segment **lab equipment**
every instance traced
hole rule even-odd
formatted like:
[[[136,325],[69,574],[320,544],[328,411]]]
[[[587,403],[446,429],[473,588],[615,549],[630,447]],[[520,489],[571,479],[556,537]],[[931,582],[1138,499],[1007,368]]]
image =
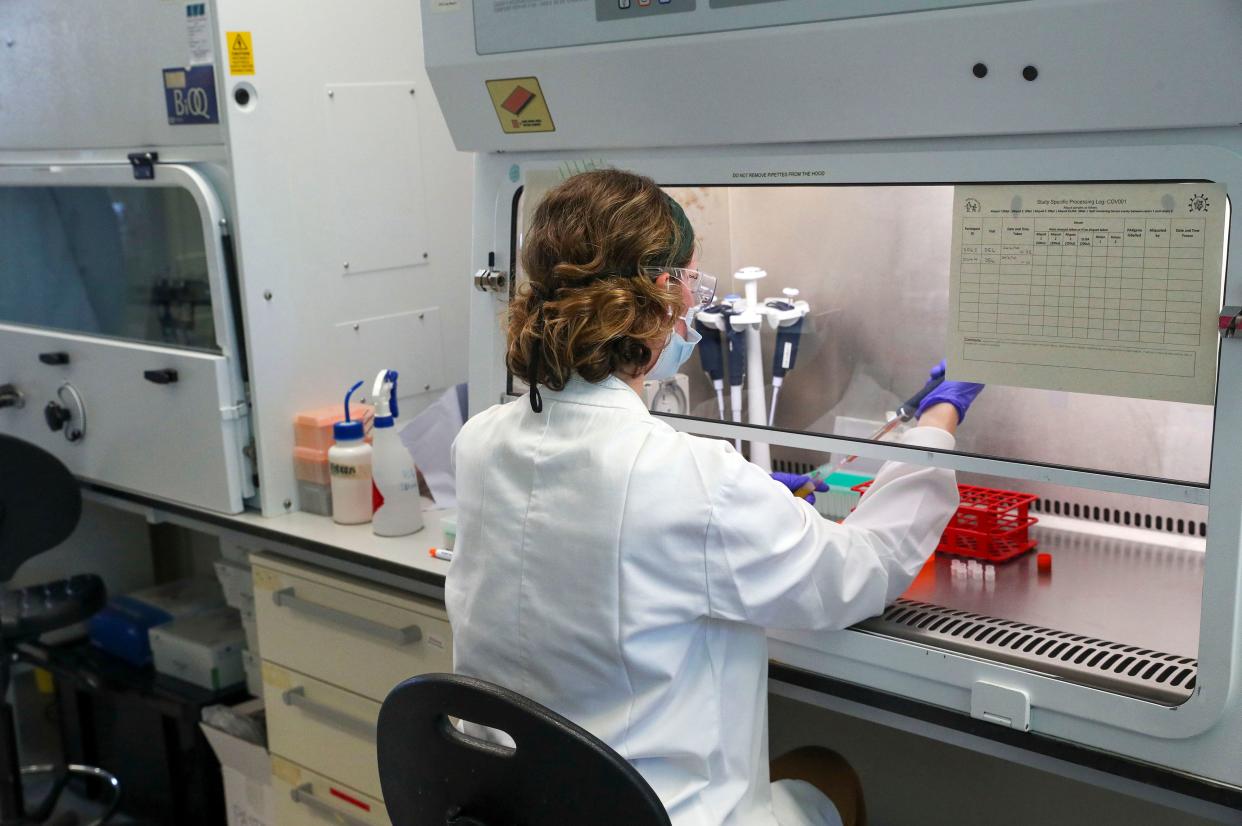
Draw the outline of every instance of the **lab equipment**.
[[[978,309],[982,324],[1012,324],[1067,307],[1085,322],[1080,348],[1101,347],[1117,268],[1108,239],[1048,234],[955,251],[950,230],[977,216],[1005,232],[1003,219],[955,208],[955,186],[990,185],[1211,180],[1235,200],[1242,183],[1242,87],[1210,80],[1235,75],[1242,60],[1236,46],[1242,11],[1235,3],[1101,1],[1004,4],[864,15],[838,25],[826,3],[778,3],[697,10],[632,24],[595,21],[589,8],[473,9],[473,29],[427,14],[428,68],[458,147],[477,153],[475,250],[498,251],[496,266],[508,271],[519,233],[496,212],[524,186],[586,158],[645,174],[676,189],[696,227],[710,227],[701,257],[721,272],[757,261],[839,317],[813,362],[802,352],[795,387],[780,390],[781,431],[692,418],[670,420],[677,429],[723,440],[765,439],[779,461],[823,461],[808,452],[954,469],[968,482],[1035,495],[1033,537],[1057,556],[1057,582],[1021,577],[1022,561],[997,574],[994,599],[977,603],[967,589],[934,593],[935,605],[911,596],[862,628],[827,638],[778,630],[768,634],[774,659],[805,672],[842,676],[870,691],[898,694],[918,709],[951,706],[963,715],[1065,741],[1147,782],[1153,770],[1171,789],[1193,784],[1198,803],[1242,794],[1242,771],[1225,745],[1242,739],[1242,591],[1237,570],[1242,477],[1229,471],[1241,405],[1242,341],[1219,339],[1215,405],[1134,400],[1120,418],[1115,397],[998,387],[994,403],[972,410],[956,451],[915,450],[899,443],[838,439],[837,419],[882,421],[926,374],[922,360],[944,353],[952,313]],[[477,90],[499,61],[520,59],[523,73],[539,77],[557,121],[554,133],[502,134]],[[1007,44],[1040,72],[991,58],[985,80],[973,75],[956,46],[965,35]],[[949,260],[970,253],[987,279],[976,308],[948,305]],[[472,359],[472,395],[480,411],[506,391],[499,344]],[[729,107],[705,107],[683,122],[667,121],[667,111],[738,88],[768,90],[741,121]],[[887,66],[868,81],[782,96],[810,73],[846,72],[862,63]],[[1236,255],[1225,260],[1224,306],[1242,306]],[[493,329],[504,295],[473,307],[472,330]],[[1028,652],[998,645],[1017,622],[1042,641]],[[1131,247],[1131,262],[1153,270],[1174,259],[1153,246]],[[1118,646],[1147,650],[1121,672],[1102,666]],[[1089,638],[1068,662],[1046,654],[1074,635]],[[1085,56],[1118,42],[1133,44],[1106,66]],[[709,404],[715,389],[692,381],[692,408]],[[899,112],[873,103],[884,90],[912,104]],[[994,701],[986,685],[1012,688],[1010,711]],[[618,99],[633,111],[623,124],[608,116]],[[1235,211],[1225,231],[1234,248],[1242,243]],[[669,74],[667,66],[690,60],[702,71]],[[961,611],[990,634],[962,632]],[[1176,84],[1212,91],[1194,99],[1176,92]],[[936,655],[935,674],[922,669],[920,652]],[[521,43],[504,39],[519,24]],[[1164,91],[1152,97],[1152,75]]]
[[[724,349],[721,340],[723,327],[718,318],[724,309],[722,305],[716,305],[697,312],[694,323],[702,338],[698,346],[698,350],[703,371],[707,374],[716,395],[718,416],[721,421],[725,421],[725,408],[723,392],[725,373]]]
[[[294,446],[294,471],[297,482],[298,502],[301,511],[327,516],[332,516],[331,479],[327,448],[322,449]]]
[[[446,511],[441,513],[440,520],[440,526],[444,536],[444,541],[443,545],[445,550],[452,550],[455,546],[457,525],[456,513],[451,511]]]
[[[27,400],[26,408],[0,407],[0,429],[52,449],[80,477],[111,492],[226,513],[255,508],[272,517],[298,507],[289,422],[295,412],[335,395],[340,376],[372,375],[378,363],[400,370],[407,388],[434,392],[465,378],[464,337],[446,319],[464,317],[470,300],[450,276],[468,266],[471,159],[453,149],[434,106],[409,33],[418,31],[418,5],[387,0],[362,8],[324,8],[304,20],[301,35],[280,24],[276,6],[259,12],[239,0],[157,8],[132,0],[90,10],[51,0],[26,14],[9,7],[0,16],[0,48],[14,62],[73,60],[75,82],[61,83],[64,72],[5,71],[0,78],[0,99],[17,102],[0,125],[0,386],[11,383]],[[43,414],[66,381],[78,392],[90,419],[82,440],[66,441],[76,422],[50,431]],[[343,82],[303,47],[305,37],[348,36],[347,59],[359,68]],[[233,73],[227,28],[255,32],[259,76]],[[317,141],[301,158],[272,148],[288,144],[290,123],[316,124]],[[90,35],[111,27],[141,34],[142,50],[127,50],[123,40]],[[121,105],[96,106],[120,89],[135,90]],[[274,121],[254,115],[279,101],[284,114]],[[40,353],[67,355],[64,365],[39,362]]]
[[[1029,531],[1039,520],[1029,514],[1030,506],[1038,499],[1034,495],[971,485],[958,484],[960,505],[944,531],[937,547],[938,552],[971,558],[967,564],[974,566],[976,560],[986,560],[992,563],[1008,562],[1032,550],[1038,544]],[[852,488],[860,494],[864,494],[873,482],[867,481]]]
[[[124,595],[116,595],[88,621],[89,637],[93,645],[135,666],[143,666],[151,662],[150,631],[154,628],[177,619],[216,609],[226,605],[223,594],[218,582],[205,578],[189,578],[155,586]]]
[[[334,442],[333,426],[338,422],[348,419],[361,422],[368,437],[372,434],[375,411],[373,405],[354,402],[350,405],[348,413],[344,412],[339,404],[298,412],[294,417],[294,446],[311,451],[327,451]],[[304,454],[308,459],[311,454]]]
[[[768,426],[774,426],[778,395],[786,374],[795,367],[805,316],[810,309],[805,301],[794,303],[800,292],[797,288],[788,287],[783,289],[784,300],[770,299],[765,302],[765,307],[769,310],[768,321],[776,327],[776,336],[773,354],[772,375],[772,394],[768,419]]]
[[[328,452],[331,478],[331,488],[333,503],[333,520],[340,524],[362,524],[371,521],[372,503],[373,474],[371,445],[366,443],[363,422],[350,419],[350,397],[364,382],[358,381],[346,392],[344,405],[345,419],[333,425],[335,442]]]
[[[871,441],[881,441],[901,425],[908,422],[921,412],[923,402],[944,383],[943,359],[937,368],[933,369],[931,376],[920,391],[903,403],[887,421],[871,437]],[[855,461],[859,456],[852,454],[843,458],[834,469],[839,470]],[[964,409],[982,389],[981,384],[959,410],[959,417],[964,417]],[[955,406],[963,402],[959,399]],[[939,376],[935,373],[939,369]],[[957,394],[964,397],[965,394]]]
[[[429,555],[433,558],[448,562],[451,562],[454,556],[454,550],[446,548],[442,549],[436,548],[431,548],[429,551]]]
[[[213,691],[218,691],[245,682],[245,673],[242,660],[245,637],[238,610],[225,607],[175,620],[152,629],[149,636],[156,671]]]
[[[734,278],[743,282],[745,293],[745,303],[743,311],[730,317],[730,325],[736,330],[744,332],[745,339],[747,403],[748,419],[750,424],[767,424],[761,339],[762,317],[758,295],[758,281],[767,277],[767,272],[760,267],[747,266],[734,273]],[[764,470],[771,470],[770,450],[766,443],[751,441],[749,459]]]
[[[398,373],[393,370],[381,370],[376,377],[372,394],[375,403],[374,440],[372,448],[373,475],[371,496],[372,502],[372,531],[379,536],[405,536],[423,528],[422,506],[419,488],[417,470],[412,456],[398,435],[395,425],[399,413],[397,401]]]

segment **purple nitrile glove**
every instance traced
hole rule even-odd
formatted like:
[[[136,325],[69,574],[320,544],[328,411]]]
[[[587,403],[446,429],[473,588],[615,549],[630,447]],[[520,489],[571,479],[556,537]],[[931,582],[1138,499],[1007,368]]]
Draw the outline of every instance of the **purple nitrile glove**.
[[[924,397],[917,407],[916,418],[922,416],[925,410],[934,405],[944,403],[950,404],[958,411],[959,423],[964,421],[968,410],[985,385],[976,383],[948,381],[946,380]],[[947,367],[943,359],[930,371],[930,380],[943,379]]]
[[[816,501],[814,493],[810,491],[827,492],[830,488],[825,482],[818,480],[813,480],[810,476],[780,472],[771,473],[772,478],[789,488],[790,492],[797,495],[800,490],[811,488],[804,496],[805,500],[813,505]]]

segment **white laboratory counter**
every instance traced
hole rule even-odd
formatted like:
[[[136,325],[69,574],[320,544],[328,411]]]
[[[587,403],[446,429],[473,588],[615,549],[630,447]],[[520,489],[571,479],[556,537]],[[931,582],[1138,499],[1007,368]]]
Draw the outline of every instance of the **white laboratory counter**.
[[[444,546],[445,538],[440,521],[443,515],[453,511],[433,510],[434,504],[424,499],[424,527],[413,534],[402,537],[379,537],[372,532],[370,524],[340,526],[329,517],[298,512],[268,518],[253,512],[230,515],[154,500],[147,497],[86,484],[83,497],[108,506],[140,514],[151,523],[167,522],[209,534],[237,539],[259,551],[264,550],[389,586],[404,588],[424,596],[442,600],[444,579],[449,563],[429,556],[429,549]]]

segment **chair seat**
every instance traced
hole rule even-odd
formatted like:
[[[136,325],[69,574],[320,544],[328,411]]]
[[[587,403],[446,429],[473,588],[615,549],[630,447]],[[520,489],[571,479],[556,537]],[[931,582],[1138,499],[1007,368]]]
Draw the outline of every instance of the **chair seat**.
[[[14,590],[5,590],[0,596],[0,636],[5,642],[39,635],[73,625],[90,617],[102,608],[106,600],[106,589],[103,581],[98,575],[81,574],[64,579]]]

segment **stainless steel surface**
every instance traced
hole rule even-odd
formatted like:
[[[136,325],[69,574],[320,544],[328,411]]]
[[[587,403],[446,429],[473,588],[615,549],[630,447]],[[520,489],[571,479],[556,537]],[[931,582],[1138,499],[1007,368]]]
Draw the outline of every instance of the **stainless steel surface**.
[[[814,433],[833,433],[838,415],[879,421],[922,385],[946,346],[951,186],[757,187],[683,187],[668,190],[685,208],[697,231],[700,268],[720,275],[719,294],[739,291],[728,274],[745,265],[763,266],[769,274],[760,292],[778,296],[782,287],[796,287],[811,306],[797,366],[784,381],[775,426]],[[1211,407],[995,386],[982,393],[958,435],[958,449],[969,453],[1201,483],[1208,480],[1213,424]],[[695,359],[684,368],[691,381],[692,414],[717,419],[714,392]],[[771,351],[770,331],[765,331],[765,352]]]
[[[1033,552],[996,568],[996,584],[988,589],[985,583],[950,576],[950,557],[938,554],[933,568],[923,574],[903,596],[918,601],[1191,657],[1197,656],[1198,648],[1204,553],[1157,544],[1155,536],[1150,544],[1071,530],[1052,529],[1038,525],[1032,531],[1039,544]],[[1049,553],[1052,557],[1052,573],[1044,578],[1036,570],[1036,553]]]
[[[1172,704],[1183,702],[1193,688],[1196,670],[1204,554],[1201,550],[1150,543],[1128,538],[1045,526],[1032,529],[1039,543],[1035,551],[997,568],[995,581],[951,576],[951,557],[939,555],[901,599],[882,616],[861,624],[859,629],[1004,662],[1118,692]],[[1036,553],[1052,554],[1052,573],[1038,574]]]

